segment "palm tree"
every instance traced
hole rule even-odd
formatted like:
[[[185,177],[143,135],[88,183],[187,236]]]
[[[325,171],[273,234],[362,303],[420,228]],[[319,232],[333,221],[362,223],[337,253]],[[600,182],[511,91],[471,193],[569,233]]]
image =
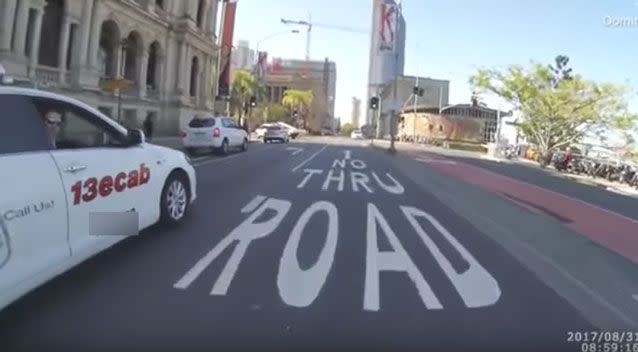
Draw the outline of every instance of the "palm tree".
[[[240,120],[243,116],[243,108],[248,101],[250,97],[256,94],[258,90],[258,83],[254,76],[247,70],[240,70],[235,70],[232,86],[232,91],[231,95],[233,99],[234,110],[238,111],[238,117]]]
[[[292,110],[295,109],[307,110],[313,102],[314,96],[312,90],[302,90],[290,89],[285,91],[282,100],[282,104]],[[307,120],[306,120],[307,114],[303,114],[303,128],[306,129]]]

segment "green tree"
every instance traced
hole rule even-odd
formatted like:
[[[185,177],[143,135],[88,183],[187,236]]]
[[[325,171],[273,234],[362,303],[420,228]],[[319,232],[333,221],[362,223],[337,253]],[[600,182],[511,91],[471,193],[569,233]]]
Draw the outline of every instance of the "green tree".
[[[239,69],[234,72],[234,76],[232,84],[231,101],[232,108],[240,120],[244,115],[244,111],[243,107],[249,102],[250,97],[256,95],[260,89],[258,82],[252,74],[247,70]]]
[[[341,126],[340,134],[344,136],[350,136],[350,135],[355,128],[351,123],[346,123]]]
[[[267,106],[266,121],[269,122],[279,122],[279,121],[288,123],[291,122],[291,118],[289,112],[287,108],[281,104],[274,103]]]
[[[565,57],[558,56],[555,70],[550,66],[534,63],[527,69],[517,65],[511,66],[503,71],[492,69],[482,69],[470,78],[470,84],[481,93],[494,93],[513,105],[524,115],[523,119],[517,126],[521,132],[537,145],[543,155],[554,148],[561,148],[579,142],[585,134],[614,124],[626,109],[625,87],[611,84],[588,81],[577,75],[571,75],[571,69],[566,67],[569,60]]]
[[[298,112],[301,113],[303,117],[303,128],[306,129],[307,121],[307,112],[312,103],[314,99],[314,96],[311,90],[302,90],[290,89],[285,91],[282,100],[281,104],[291,110],[295,109],[302,110]]]

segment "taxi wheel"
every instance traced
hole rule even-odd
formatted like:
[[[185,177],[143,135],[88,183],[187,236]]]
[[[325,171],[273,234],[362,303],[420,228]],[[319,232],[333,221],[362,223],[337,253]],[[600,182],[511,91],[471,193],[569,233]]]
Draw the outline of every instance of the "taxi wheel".
[[[188,180],[184,174],[176,172],[173,172],[168,178],[163,188],[160,200],[160,205],[161,215],[160,220],[162,224],[170,226],[179,224],[185,217],[188,211],[190,194]]]
[[[245,138],[244,138],[241,148],[242,151],[247,151],[248,145],[248,140]]]

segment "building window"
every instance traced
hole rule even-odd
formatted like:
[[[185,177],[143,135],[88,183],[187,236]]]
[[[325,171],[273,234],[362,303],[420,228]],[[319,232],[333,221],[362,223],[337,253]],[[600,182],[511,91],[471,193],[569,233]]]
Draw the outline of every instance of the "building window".
[[[157,8],[164,9],[164,1],[162,0],[155,0],[155,4]]]
[[[114,78],[120,73],[117,72],[118,51],[120,38],[120,31],[116,23],[110,19],[102,23],[101,27],[98,57],[98,66],[101,72],[102,78]]]
[[[160,44],[156,41],[151,44],[149,48],[146,83],[148,87],[152,89],[156,89],[159,82],[159,66]]]
[[[192,58],[191,67],[190,88],[190,96],[194,98],[197,94],[197,85],[198,81],[199,65],[198,59],[196,56]]]
[[[64,16],[64,9],[65,5],[64,0],[46,0],[42,21],[39,47],[38,62],[39,64],[53,67],[57,67],[62,64],[58,62],[60,48],[62,27],[62,20]]]
[[[444,128],[443,125],[439,125],[439,132],[443,132]]]
[[[125,53],[124,66],[124,77],[129,80],[136,82],[138,81],[138,70],[140,54],[142,47],[142,43],[141,36],[138,32],[134,31],[128,35],[126,39],[124,49]]]
[[[196,14],[197,26],[202,29],[204,15],[204,11],[205,1],[203,0],[199,0],[198,2],[197,15]]]

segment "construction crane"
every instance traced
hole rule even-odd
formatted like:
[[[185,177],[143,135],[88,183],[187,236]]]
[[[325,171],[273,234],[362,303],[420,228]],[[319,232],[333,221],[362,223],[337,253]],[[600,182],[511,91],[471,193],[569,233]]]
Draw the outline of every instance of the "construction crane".
[[[310,59],[310,51],[311,35],[311,31],[313,27],[318,27],[336,30],[350,32],[355,33],[366,34],[370,32],[367,30],[341,26],[330,25],[312,22],[310,13],[308,15],[308,20],[304,21],[305,20],[297,21],[293,20],[281,19],[281,23],[288,25],[301,25],[307,27],[306,44],[306,48],[305,53],[307,62]]]

